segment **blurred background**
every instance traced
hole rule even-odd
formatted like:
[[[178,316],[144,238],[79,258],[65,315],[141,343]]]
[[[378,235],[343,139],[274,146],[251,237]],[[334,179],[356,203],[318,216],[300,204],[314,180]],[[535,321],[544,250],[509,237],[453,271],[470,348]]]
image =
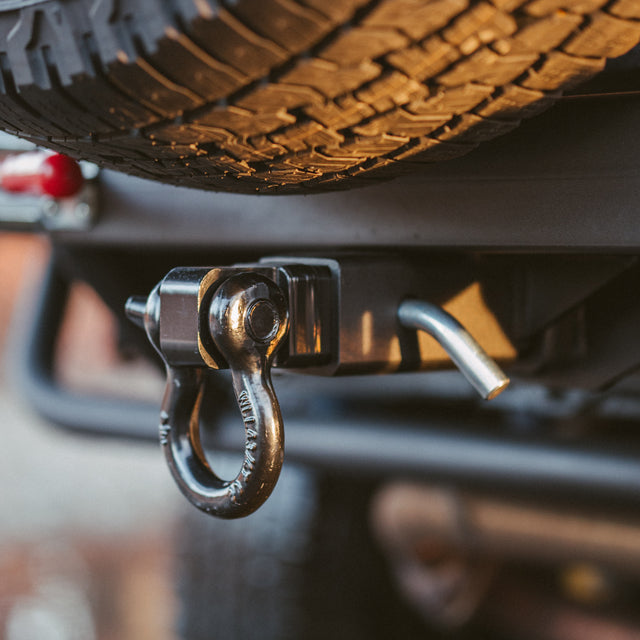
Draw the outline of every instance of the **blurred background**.
[[[0,344],[3,364],[0,376],[0,411],[4,440],[0,453],[0,640],[272,640],[378,640],[413,638],[473,640],[637,640],[639,628],[640,522],[635,512],[600,501],[583,513],[573,501],[538,503],[461,491],[445,485],[385,482],[345,469],[303,469],[287,463],[274,494],[259,512],[243,520],[221,521],[200,513],[183,499],[171,478],[158,444],[101,439],[63,431],[38,418],[16,384],[19,348],[47,265],[50,250],[44,237],[0,233]],[[64,388],[85,393],[137,398],[159,407],[165,382],[162,370],[117,348],[119,338],[115,319],[91,288],[74,283],[56,346],[55,377]],[[509,429],[524,442],[537,426],[527,413],[512,413],[519,419],[489,427]],[[343,405],[325,405],[310,393],[300,400],[314,417],[328,422]],[[222,459],[223,478],[237,470],[239,458]],[[565,438],[576,440],[575,423],[569,420]]]
[[[3,431],[3,445],[0,449],[0,639],[5,640],[168,640],[175,637],[176,608],[173,589],[175,523],[181,502],[158,446],[85,438],[65,433],[38,419],[14,386],[12,353],[29,309],[29,302],[42,277],[49,249],[43,238],[16,234],[1,234],[0,239],[0,334],[3,362],[0,389],[0,419]],[[71,387],[124,390],[159,400],[163,386],[161,374],[136,362],[119,367],[114,347],[114,327],[110,314],[91,290],[78,285],[73,291],[59,346],[57,375]]]

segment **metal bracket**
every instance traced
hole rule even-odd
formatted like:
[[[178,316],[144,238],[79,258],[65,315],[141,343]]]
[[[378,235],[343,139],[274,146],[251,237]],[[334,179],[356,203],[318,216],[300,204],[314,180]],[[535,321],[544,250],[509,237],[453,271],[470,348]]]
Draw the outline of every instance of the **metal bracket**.
[[[509,383],[505,375],[464,328],[440,307],[402,300],[420,279],[405,277],[411,272],[404,263],[363,258],[359,260],[275,259],[247,265],[211,268],[180,268],[172,270],[147,298],[130,298],[126,306],[127,315],[145,329],[150,340],[166,363],[168,380],[161,416],[160,435],[169,467],[181,491],[197,508],[227,519],[250,514],[266,500],[275,485],[282,465],[284,440],[280,408],[271,383],[270,370],[273,365],[328,374],[381,371],[390,366],[418,369],[426,365],[417,340],[411,353],[385,348],[405,338],[406,326],[430,332],[484,397],[493,398]],[[244,461],[237,476],[225,482],[210,468],[200,444],[199,421],[206,368],[231,370],[235,395],[245,428]],[[372,289],[382,295],[363,298],[363,275],[367,269],[387,275],[387,283],[372,278]]]

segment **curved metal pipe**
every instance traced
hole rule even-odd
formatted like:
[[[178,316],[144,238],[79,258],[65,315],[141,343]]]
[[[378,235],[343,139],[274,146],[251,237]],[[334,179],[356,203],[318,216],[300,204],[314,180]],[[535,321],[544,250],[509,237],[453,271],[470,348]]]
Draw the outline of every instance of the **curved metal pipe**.
[[[398,318],[403,327],[423,331],[435,338],[446,351],[461,372],[484,399],[490,400],[500,394],[509,384],[509,379],[495,362],[455,318],[439,306],[419,300],[405,300],[398,308]]]

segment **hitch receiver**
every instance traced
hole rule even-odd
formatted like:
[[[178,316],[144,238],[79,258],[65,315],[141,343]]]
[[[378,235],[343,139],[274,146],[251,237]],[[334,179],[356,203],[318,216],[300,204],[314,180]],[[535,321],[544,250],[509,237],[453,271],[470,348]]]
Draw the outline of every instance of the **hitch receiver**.
[[[167,365],[167,384],[160,417],[160,438],[171,473],[183,494],[199,509],[222,518],[246,517],[267,500],[276,484],[283,461],[284,435],[280,408],[271,381],[271,366],[327,374],[379,371],[389,367],[379,349],[371,347],[371,337],[381,334],[395,341],[407,328],[424,330],[434,337],[484,398],[493,398],[508,385],[507,377],[464,328],[452,316],[438,306],[411,300],[396,300],[402,293],[400,278],[390,299],[385,295],[364,307],[360,315],[374,320],[360,321],[342,300],[357,285],[362,262],[296,258],[266,260],[254,264],[215,268],[178,268],[171,271],[146,298],[132,297],[126,302],[127,317],[145,329],[147,336]],[[207,462],[200,442],[199,419],[206,369],[230,369],[235,396],[245,428],[245,448],[242,466],[234,480],[222,481]],[[418,352],[396,366],[418,368],[425,366]],[[389,265],[370,260],[373,270]],[[377,334],[371,329],[371,321],[382,327]]]

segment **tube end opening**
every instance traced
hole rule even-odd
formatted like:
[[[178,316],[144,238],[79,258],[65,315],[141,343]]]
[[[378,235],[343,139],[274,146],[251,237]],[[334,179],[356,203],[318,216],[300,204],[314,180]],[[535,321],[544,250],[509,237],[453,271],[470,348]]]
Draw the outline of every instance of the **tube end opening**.
[[[489,391],[489,392],[485,397],[486,400],[492,400],[502,393],[510,384],[510,378],[506,378],[499,383],[499,384]]]

